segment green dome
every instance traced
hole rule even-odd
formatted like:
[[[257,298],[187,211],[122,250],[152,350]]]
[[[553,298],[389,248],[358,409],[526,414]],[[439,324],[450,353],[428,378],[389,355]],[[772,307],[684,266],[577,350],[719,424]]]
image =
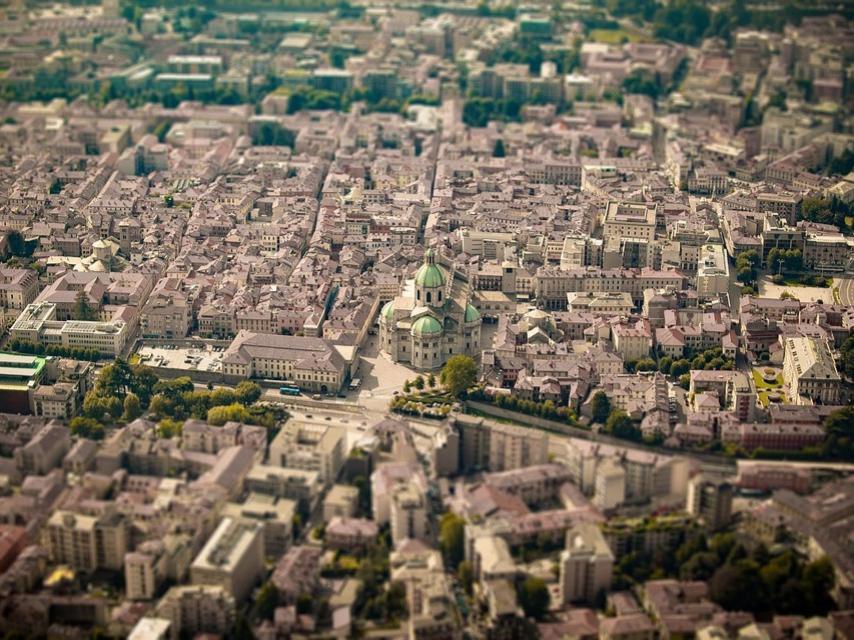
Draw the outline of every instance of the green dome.
[[[394,307],[393,306],[393,301],[390,301],[384,305],[381,311],[381,317],[387,322],[391,322],[393,318]]]
[[[481,318],[479,311],[471,304],[467,304],[466,307],[464,317],[464,322],[469,323],[477,321]]]
[[[424,263],[417,271],[415,277],[415,282],[416,286],[430,288],[434,288],[443,287],[445,280],[442,271],[435,263],[435,255],[433,249],[429,249],[425,254]]]
[[[415,282],[417,286],[429,288],[436,288],[444,286],[444,277],[439,267],[434,264],[425,264],[420,267],[415,276]]]
[[[411,330],[412,335],[417,336],[424,336],[439,335],[443,333],[443,329],[441,323],[436,318],[426,315],[417,319],[413,324]]]

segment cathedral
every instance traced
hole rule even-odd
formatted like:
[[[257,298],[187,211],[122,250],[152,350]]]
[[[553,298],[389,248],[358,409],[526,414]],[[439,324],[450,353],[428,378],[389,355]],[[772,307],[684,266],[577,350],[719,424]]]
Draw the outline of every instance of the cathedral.
[[[456,355],[479,356],[480,349],[481,315],[471,303],[471,292],[469,283],[462,275],[448,272],[444,267],[437,264],[434,251],[430,249],[425,254],[424,263],[417,271],[414,278],[405,282],[398,296],[382,308],[379,321],[380,349],[395,362],[406,363],[417,369],[430,370],[441,368],[449,357]]]

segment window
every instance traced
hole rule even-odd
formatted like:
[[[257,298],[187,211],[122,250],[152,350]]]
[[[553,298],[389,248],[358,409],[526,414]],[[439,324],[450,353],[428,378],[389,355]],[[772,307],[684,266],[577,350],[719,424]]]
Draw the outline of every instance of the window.
[[[430,291],[426,292],[426,301],[427,303],[431,303],[432,301],[432,295]]]

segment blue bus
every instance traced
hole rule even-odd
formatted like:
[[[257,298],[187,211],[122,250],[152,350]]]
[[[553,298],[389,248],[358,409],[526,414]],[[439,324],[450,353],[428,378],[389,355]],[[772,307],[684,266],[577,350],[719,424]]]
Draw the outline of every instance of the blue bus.
[[[284,395],[296,396],[300,395],[300,390],[298,387],[288,386],[281,386],[279,389],[279,394]]]

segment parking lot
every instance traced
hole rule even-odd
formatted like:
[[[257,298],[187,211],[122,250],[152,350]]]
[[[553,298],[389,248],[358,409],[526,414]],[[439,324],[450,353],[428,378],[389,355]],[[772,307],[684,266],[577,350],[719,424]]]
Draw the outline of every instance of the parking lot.
[[[163,345],[159,346],[145,346],[139,349],[138,354],[141,363],[156,369],[160,367],[172,369],[183,369],[189,371],[200,371],[216,373],[221,372],[222,368],[221,362],[225,348],[208,345],[192,348],[178,347],[174,345]]]

